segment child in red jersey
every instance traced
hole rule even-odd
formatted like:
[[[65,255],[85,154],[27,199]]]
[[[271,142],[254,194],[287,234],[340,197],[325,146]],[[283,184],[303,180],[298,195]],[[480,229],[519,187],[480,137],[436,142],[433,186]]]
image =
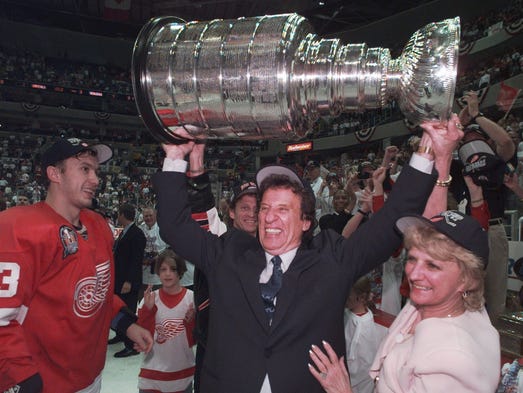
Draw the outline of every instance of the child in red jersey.
[[[153,291],[152,286],[148,287],[138,308],[139,323],[150,330],[154,335],[154,342],[152,351],[144,357],[140,372],[138,385],[140,393],[167,393],[192,392],[192,384],[195,361],[192,347],[194,343],[192,333],[194,326],[194,313],[193,292],[181,286],[180,280],[187,269],[184,260],[168,249],[159,255],[156,266],[156,272],[159,276],[162,284],[160,289]]]

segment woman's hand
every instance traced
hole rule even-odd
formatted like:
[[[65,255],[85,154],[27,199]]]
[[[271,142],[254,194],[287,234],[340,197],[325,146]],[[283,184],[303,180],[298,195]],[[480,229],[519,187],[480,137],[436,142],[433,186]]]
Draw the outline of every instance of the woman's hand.
[[[446,126],[443,126],[440,121],[431,121],[422,123],[421,126],[430,137],[431,141],[431,147],[434,153],[435,159],[446,157],[451,157],[459,142],[463,137],[463,128],[457,115],[456,114],[452,114]]]
[[[349,376],[345,365],[345,361],[343,356],[338,359],[336,354],[332,348],[327,342],[323,341],[323,346],[325,350],[326,354],[318,347],[312,344],[312,348],[309,352],[312,360],[315,366],[308,364],[309,370],[327,393],[352,393]]]

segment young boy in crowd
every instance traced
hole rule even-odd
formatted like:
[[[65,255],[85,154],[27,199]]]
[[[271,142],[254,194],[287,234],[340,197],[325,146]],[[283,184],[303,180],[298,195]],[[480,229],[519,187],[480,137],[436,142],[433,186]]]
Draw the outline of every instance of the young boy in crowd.
[[[143,360],[140,372],[138,385],[140,393],[175,392],[192,392],[192,385],[195,361],[192,347],[194,343],[192,334],[194,326],[194,313],[193,292],[182,286],[180,281],[187,269],[185,261],[168,248],[159,255],[156,264],[156,272],[161,280],[162,288],[152,291],[152,285],[149,285],[138,308],[138,317],[143,326],[153,333],[154,339],[153,349]]]

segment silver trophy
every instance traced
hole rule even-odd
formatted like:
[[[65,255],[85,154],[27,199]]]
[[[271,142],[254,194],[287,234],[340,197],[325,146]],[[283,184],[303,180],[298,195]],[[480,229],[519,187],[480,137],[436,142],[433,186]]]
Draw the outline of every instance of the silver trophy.
[[[132,76],[134,93],[139,112],[145,124],[155,138],[162,142],[173,143],[180,140],[175,130],[182,125],[194,138],[258,140],[263,139],[297,140],[306,135],[320,115],[338,115],[343,111],[356,112],[383,107],[389,100],[396,100],[406,119],[414,126],[428,119],[446,120],[450,115],[455,86],[460,30],[459,17],[427,25],[413,34],[398,59],[391,59],[390,50],[385,48],[368,48],[365,43],[344,45],[337,39],[323,39],[317,36],[306,19],[296,14],[280,15],[186,23],[174,17],[161,17],[150,20],[142,29],[135,43],[132,62]]]

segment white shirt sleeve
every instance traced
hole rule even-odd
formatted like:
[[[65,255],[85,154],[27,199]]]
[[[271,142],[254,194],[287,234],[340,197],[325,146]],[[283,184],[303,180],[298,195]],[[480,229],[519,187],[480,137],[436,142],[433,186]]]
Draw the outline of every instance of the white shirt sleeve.
[[[162,170],[165,171],[178,172],[185,173],[187,169],[187,165],[188,165],[187,161],[180,159],[173,159],[175,160],[166,157],[164,160],[163,166]]]
[[[409,163],[411,167],[420,171],[427,174],[431,174],[434,166],[434,161],[426,158],[416,153],[413,153]]]

